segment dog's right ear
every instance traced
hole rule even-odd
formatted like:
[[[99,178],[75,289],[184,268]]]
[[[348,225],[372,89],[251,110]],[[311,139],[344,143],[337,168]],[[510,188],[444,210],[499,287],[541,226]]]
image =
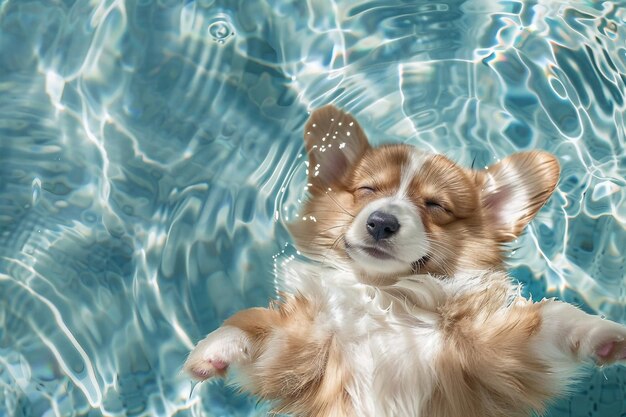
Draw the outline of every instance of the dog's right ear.
[[[308,181],[317,189],[326,190],[336,184],[340,184],[344,181],[352,166],[358,162],[363,155],[370,147],[367,138],[356,120],[350,115],[329,104],[312,112],[304,130],[304,140],[309,159],[308,166]]]

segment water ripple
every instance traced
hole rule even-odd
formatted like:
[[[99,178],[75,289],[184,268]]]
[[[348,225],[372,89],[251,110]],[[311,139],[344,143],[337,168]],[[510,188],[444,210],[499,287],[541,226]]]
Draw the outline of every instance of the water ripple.
[[[305,1],[121,0],[44,2],[9,0],[0,3],[0,51],[0,93],[0,413],[13,416],[60,415],[240,416],[264,414],[268,408],[217,383],[193,386],[179,368],[192,344],[239,308],[266,304],[275,292],[273,270],[296,256],[283,223],[296,215],[306,186],[300,133],[309,109],[332,101],[357,115],[375,143],[402,141],[445,154],[468,165],[484,166],[514,151],[541,147],[559,156],[563,176],[554,197],[512,249],[510,267],[534,297],[556,296],[626,324],[626,263],[621,249],[626,245],[626,136],[624,119],[626,79],[626,10],[619,2],[498,1]],[[624,368],[613,368],[591,375],[576,394],[552,407],[549,416],[624,414]]]

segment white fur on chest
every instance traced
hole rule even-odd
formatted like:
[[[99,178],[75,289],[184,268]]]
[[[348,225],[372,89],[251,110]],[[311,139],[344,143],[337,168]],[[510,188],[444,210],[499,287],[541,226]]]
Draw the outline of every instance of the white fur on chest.
[[[340,349],[344,364],[352,378],[347,390],[360,416],[419,416],[433,389],[436,373],[433,367],[441,344],[437,306],[444,302],[449,293],[459,291],[452,286],[448,288],[435,278],[425,275],[415,276],[387,287],[374,287],[359,282],[352,272],[333,269],[319,269],[308,266],[299,265],[285,272],[286,286],[292,292],[299,292],[313,300],[318,307],[316,327],[321,337],[333,337]]]

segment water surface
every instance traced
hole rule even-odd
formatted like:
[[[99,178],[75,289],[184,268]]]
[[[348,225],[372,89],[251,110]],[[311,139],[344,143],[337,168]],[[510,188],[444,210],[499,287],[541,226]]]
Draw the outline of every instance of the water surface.
[[[545,149],[559,155],[563,177],[556,193],[522,238],[511,247],[510,269],[534,298],[556,296],[626,325],[625,249],[626,245],[626,156],[625,152],[626,8],[622,2],[566,1],[336,1],[98,0],[88,1],[0,0],[0,416],[265,416],[265,407],[217,383],[194,386],[179,370],[191,345],[239,309],[265,304],[274,294],[273,267],[294,253],[283,225],[295,213],[305,185],[302,128],[310,109],[332,102],[356,115],[374,143],[403,142],[444,153],[464,164],[487,165],[517,150]],[[626,374],[621,366],[590,373],[571,396],[555,405],[547,415],[613,417],[626,413]]]

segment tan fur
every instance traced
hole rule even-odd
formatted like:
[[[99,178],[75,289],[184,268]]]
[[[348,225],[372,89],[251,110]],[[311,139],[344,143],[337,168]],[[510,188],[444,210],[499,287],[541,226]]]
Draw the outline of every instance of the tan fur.
[[[229,318],[224,324],[237,327],[245,331],[250,338],[253,349],[249,354],[252,363],[257,362],[266,350],[266,343],[278,343],[268,337],[279,328],[284,345],[280,358],[264,363],[263,367],[251,366],[246,372],[252,392],[260,397],[276,401],[275,411],[279,413],[290,413],[303,416],[336,417],[352,415],[351,405],[343,388],[349,377],[341,366],[342,362],[340,351],[330,334],[315,338],[315,317],[317,313],[315,305],[302,296],[288,297],[285,301],[274,303],[271,309],[254,308],[242,311]]]
[[[508,283],[495,281],[486,291],[476,294],[469,294],[449,300],[439,311],[443,318],[444,346],[436,365],[439,383],[429,404],[426,415],[441,417],[505,417],[528,416],[531,411],[543,412],[546,401],[559,392],[546,383],[547,364],[538,360],[529,347],[531,338],[541,327],[541,305],[522,300],[503,311],[502,304],[507,298]]]

